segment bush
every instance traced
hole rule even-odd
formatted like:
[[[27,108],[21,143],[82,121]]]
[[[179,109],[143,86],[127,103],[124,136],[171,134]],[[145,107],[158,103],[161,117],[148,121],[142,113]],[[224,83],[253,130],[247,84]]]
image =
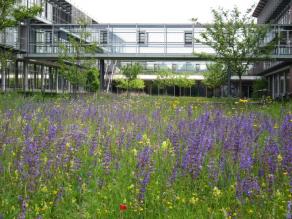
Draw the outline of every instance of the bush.
[[[254,82],[253,83],[253,92],[252,97],[255,98],[259,98],[263,96],[266,96],[267,94],[268,83],[266,79],[260,79],[262,80],[257,80]]]
[[[87,72],[86,85],[86,90],[90,92],[97,92],[99,88],[100,83],[99,80],[99,72],[97,68],[92,68]]]

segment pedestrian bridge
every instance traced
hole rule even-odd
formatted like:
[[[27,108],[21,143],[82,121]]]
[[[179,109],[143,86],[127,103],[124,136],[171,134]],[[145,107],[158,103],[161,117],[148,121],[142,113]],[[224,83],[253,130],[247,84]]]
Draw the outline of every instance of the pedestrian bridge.
[[[29,38],[27,43],[28,51],[23,57],[33,59],[37,59],[54,60],[58,59],[60,52],[60,45],[64,45],[74,54],[73,48],[68,39],[71,37],[78,39],[83,39],[86,43],[98,45],[99,49],[94,53],[86,54],[88,53],[79,54],[83,58],[94,58],[102,60],[122,60],[161,61],[165,60],[174,61],[194,61],[207,59],[195,54],[205,53],[211,55],[215,54],[213,49],[205,45],[196,42],[194,38],[200,38],[200,34],[206,29],[206,24],[194,24],[107,24],[75,25],[34,24],[30,25]],[[267,37],[266,41],[269,41],[278,34],[282,36],[270,59],[277,61],[286,61],[292,59],[292,25],[278,25],[272,27],[270,32]],[[81,37],[85,31],[87,35],[85,38]]]

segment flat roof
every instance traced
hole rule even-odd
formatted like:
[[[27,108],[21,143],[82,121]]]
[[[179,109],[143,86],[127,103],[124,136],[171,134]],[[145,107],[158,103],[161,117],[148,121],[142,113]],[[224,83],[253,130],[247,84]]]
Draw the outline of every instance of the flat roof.
[[[138,77],[139,79],[147,81],[152,80],[156,80],[158,79],[158,75],[138,75]],[[245,81],[253,81],[258,80],[262,78],[261,76],[256,76],[244,75],[243,77],[242,75],[242,80]],[[201,81],[205,79],[204,75],[202,74],[200,75],[187,75],[186,78],[192,80],[196,80]],[[122,79],[125,78],[123,75],[119,74],[115,74],[114,76],[113,74],[113,79],[116,80]],[[236,81],[240,80],[238,76],[233,76],[232,75],[231,80]],[[176,74],[175,77],[179,78],[185,75]]]
[[[262,11],[263,9],[266,5],[268,1],[269,0],[260,0],[255,9],[252,15],[254,17],[258,17]]]

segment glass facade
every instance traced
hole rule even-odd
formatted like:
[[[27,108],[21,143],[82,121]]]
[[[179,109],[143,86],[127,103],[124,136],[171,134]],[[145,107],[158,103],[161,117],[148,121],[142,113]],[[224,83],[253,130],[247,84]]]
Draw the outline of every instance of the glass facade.
[[[290,89],[289,84],[290,86],[290,79],[289,70],[284,70],[286,71],[281,71],[281,72],[270,75],[267,77],[268,83],[268,87],[270,95],[274,98],[282,98],[288,95],[289,95]]]

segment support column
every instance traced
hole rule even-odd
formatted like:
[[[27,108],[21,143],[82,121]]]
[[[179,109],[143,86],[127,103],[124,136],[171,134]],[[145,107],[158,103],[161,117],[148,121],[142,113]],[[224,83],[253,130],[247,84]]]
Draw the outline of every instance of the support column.
[[[57,68],[55,72],[56,74],[56,93],[58,93],[59,89],[59,76]]]
[[[24,84],[24,91],[27,92],[29,91],[28,80],[28,63],[29,62],[25,61],[23,63],[23,70]]]
[[[100,77],[100,91],[103,91],[104,89],[104,84],[105,68],[105,62],[102,58],[99,63]]]
[[[44,71],[44,67],[45,66],[41,65],[41,92],[44,93],[45,91],[45,78]]]
[[[34,66],[34,73],[33,74],[34,76],[32,86],[34,91],[37,87],[37,82],[36,84],[37,78],[37,67],[35,63]]]
[[[1,88],[4,93],[6,90],[6,78],[5,69],[1,68]]]
[[[15,90],[19,88],[19,80],[18,75],[19,71],[18,66],[18,61],[16,61],[15,64]]]
[[[69,80],[68,83],[68,93],[71,93],[71,84]]]
[[[231,97],[232,93],[231,95],[231,69],[229,65],[227,67],[228,83],[228,97]]]
[[[65,80],[63,76],[61,76],[61,85],[62,93],[64,93],[64,88]]]
[[[49,67],[49,81],[48,79],[49,85],[49,90],[52,91],[52,82],[53,80],[52,75],[53,77],[52,71],[52,67]]]

